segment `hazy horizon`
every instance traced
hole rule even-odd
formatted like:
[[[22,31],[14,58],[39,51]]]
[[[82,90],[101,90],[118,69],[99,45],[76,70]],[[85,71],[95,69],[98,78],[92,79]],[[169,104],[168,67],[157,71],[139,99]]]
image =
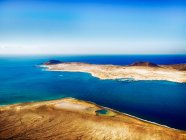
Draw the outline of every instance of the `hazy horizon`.
[[[73,54],[78,55],[87,55],[116,54],[116,55],[127,54],[186,54],[186,2],[182,0],[164,0],[160,1],[136,0],[126,0],[122,1],[116,0],[91,0],[87,1],[83,0],[63,0],[59,1],[55,0],[48,0],[44,1],[40,0],[0,0],[0,55],[21,55],[28,54],[32,55],[36,54],[47,55],[54,55],[65,54],[69,55]]]

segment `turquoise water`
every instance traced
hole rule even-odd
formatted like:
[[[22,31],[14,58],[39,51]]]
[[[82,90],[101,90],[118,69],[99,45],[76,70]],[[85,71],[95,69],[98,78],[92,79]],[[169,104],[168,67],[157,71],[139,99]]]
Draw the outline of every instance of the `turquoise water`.
[[[106,114],[108,113],[108,110],[97,110],[96,113],[105,115]]]
[[[130,79],[126,80],[100,80],[86,73],[56,72],[51,72],[35,66],[51,59],[58,59],[66,62],[69,61],[73,61],[86,62],[100,64],[129,64],[133,61],[150,61],[156,63],[166,64],[175,63],[186,63],[186,56],[180,55],[182,56],[62,56],[64,57],[56,56],[24,56],[20,57],[12,56],[0,56],[0,104],[2,105],[22,102],[46,100],[67,97],[73,97],[78,99],[87,100],[98,104],[104,106],[150,121],[158,123],[179,129],[186,130],[186,84],[163,81],[134,81]]]

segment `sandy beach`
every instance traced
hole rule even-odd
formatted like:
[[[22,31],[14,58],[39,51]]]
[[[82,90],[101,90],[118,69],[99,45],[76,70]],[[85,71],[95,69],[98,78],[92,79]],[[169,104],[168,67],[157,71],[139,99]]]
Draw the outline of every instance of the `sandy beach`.
[[[96,140],[103,140],[101,139],[110,140],[141,140],[186,140],[186,132],[162,126],[144,121],[138,119],[124,114],[122,114],[113,110],[107,109],[93,103],[78,100],[71,98],[66,98],[57,100],[47,101],[31,103],[26,103],[3,106],[0,107],[0,139],[49,139],[56,140],[60,139],[65,140],[73,140],[78,139],[87,140],[91,139]],[[96,110],[106,109],[109,113],[100,115],[96,114]]]
[[[51,71],[60,71],[79,72],[84,72],[89,73],[93,76],[102,79],[114,79],[131,78],[135,80],[164,80],[181,83],[186,82],[186,71],[178,69],[179,65],[172,65],[174,66],[168,65],[161,65],[154,67],[156,66],[137,66],[135,65],[131,66],[127,66],[107,65],[98,65],[94,64],[80,63],[73,62],[71,63],[66,63],[43,65],[46,67]]]

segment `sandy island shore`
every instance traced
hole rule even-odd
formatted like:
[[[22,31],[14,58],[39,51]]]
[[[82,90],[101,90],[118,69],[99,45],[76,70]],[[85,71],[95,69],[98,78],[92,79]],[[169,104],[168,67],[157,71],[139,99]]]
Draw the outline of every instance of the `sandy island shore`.
[[[148,140],[186,140],[186,132],[173,129],[158,125],[143,121],[121,113],[108,109],[105,110],[109,113],[100,115],[95,112],[98,110],[106,109],[104,108],[92,103],[78,100],[71,98],[66,98],[64,99],[56,100],[39,102],[31,103],[26,103],[4,106],[0,106],[0,139],[34,139],[69,140],[74,140],[78,139],[87,140]]]
[[[186,65],[185,64],[179,65],[162,65],[148,66],[138,65],[138,63],[135,64],[137,65],[126,66],[106,65],[101,65],[82,63],[77,63],[73,62],[71,63],[67,63],[51,64],[43,65],[43,66],[48,68],[48,70],[55,71],[60,71],[79,72],[83,72],[90,73],[91,75],[101,79],[114,79],[127,78],[131,78],[135,80],[164,80],[182,83],[186,81],[186,73],[185,69],[181,70],[186,67]],[[142,63],[145,64],[147,63]]]

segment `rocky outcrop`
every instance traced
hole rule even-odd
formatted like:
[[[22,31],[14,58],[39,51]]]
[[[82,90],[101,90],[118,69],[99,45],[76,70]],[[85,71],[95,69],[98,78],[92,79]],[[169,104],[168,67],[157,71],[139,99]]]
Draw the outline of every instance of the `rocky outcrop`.
[[[136,62],[129,65],[130,66],[141,66],[154,67],[159,67],[157,64],[149,62]]]
[[[50,65],[63,63],[61,61],[57,60],[49,60],[49,61],[44,63],[44,65]]]
[[[184,71],[186,71],[186,64],[175,64],[173,65],[167,65],[167,66],[177,70]]]

